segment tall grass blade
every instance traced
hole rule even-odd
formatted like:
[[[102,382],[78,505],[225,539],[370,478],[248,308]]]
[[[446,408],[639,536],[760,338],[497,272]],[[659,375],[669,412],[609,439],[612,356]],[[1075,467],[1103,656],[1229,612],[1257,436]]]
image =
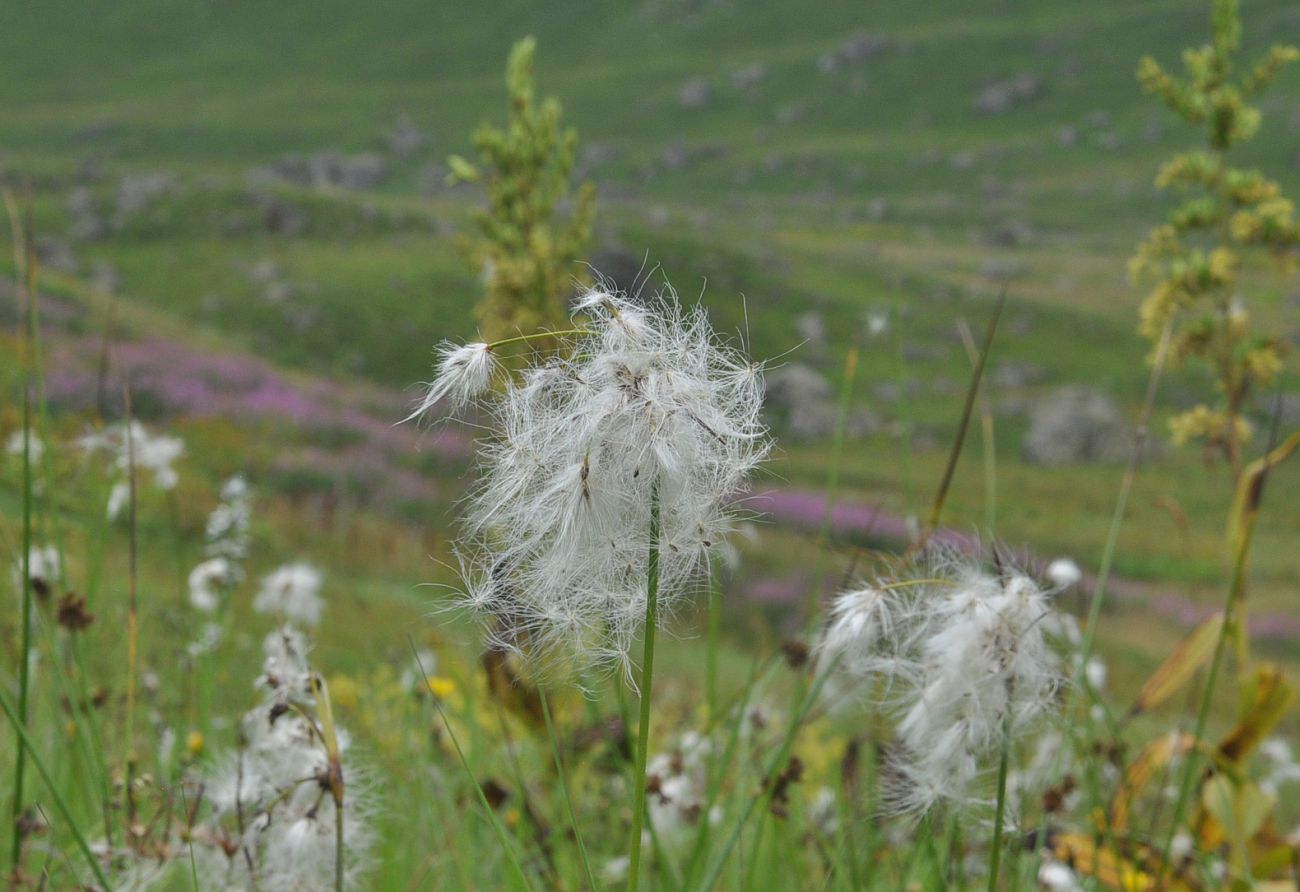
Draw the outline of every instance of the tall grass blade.
[[[0,704],[20,741],[22,751],[29,752],[33,763],[44,782],[62,817],[66,821],[78,847],[84,855],[94,875],[104,889],[111,892],[111,886],[101,866],[76,823],[60,790],[50,775],[40,755],[25,726],[7,696],[0,689]]]
[[[968,386],[958,427],[937,492],[921,536],[913,547],[913,551],[919,550],[928,540],[938,527],[947,496],[951,486],[969,427],[984,371],[1001,315],[1007,299],[1007,289],[1003,287],[987,326],[983,343]]]

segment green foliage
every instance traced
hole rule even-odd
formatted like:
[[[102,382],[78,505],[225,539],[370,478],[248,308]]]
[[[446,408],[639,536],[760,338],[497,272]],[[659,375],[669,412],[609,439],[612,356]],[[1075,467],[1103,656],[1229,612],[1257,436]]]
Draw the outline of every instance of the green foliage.
[[[510,103],[509,121],[504,129],[485,124],[474,137],[478,164],[455,155],[448,159],[452,181],[483,182],[488,208],[476,216],[477,235],[465,239],[464,250],[473,267],[482,272],[485,291],[475,311],[481,334],[488,341],[563,325],[567,317],[564,299],[574,272],[574,264],[589,239],[594,211],[594,185],[586,183],[577,190],[571,215],[563,219],[556,211],[568,198],[577,141],[576,130],[561,126],[562,110],[558,101],[550,97],[537,104],[534,93],[533,62],[536,40],[530,36],[515,44],[508,59],[506,77]]]
[[[1173,188],[1189,195],[1146,239],[1131,262],[1133,276],[1153,275],[1158,281],[1141,306],[1140,330],[1145,337],[1158,342],[1169,327],[1171,355],[1176,362],[1195,358],[1210,364],[1222,397],[1218,406],[1198,405],[1170,422],[1177,441],[1201,440],[1209,452],[1219,452],[1239,468],[1242,447],[1252,433],[1244,414],[1254,389],[1269,385],[1283,368],[1285,340],[1255,331],[1238,289],[1244,249],[1262,247],[1284,260],[1300,239],[1293,202],[1282,195],[1279,185],[1259,171],[1230,166],[1228,151],[1257,133],[1262,115],[1246,101],[1258,95],[1274,80],[1284,64],[1300,59],[1300,49],[1275,45],[1244,77],[1232,78],[1241,34],[1236,0],[1213,0],[1212,43],[1183,52],[1185,77],[1174,77],[1148,56],[1141,61],[1137,75],[1144,88],[1205,133],[1206,148],[1178,154],[1162,167],[1155,182],[1159,188]]]

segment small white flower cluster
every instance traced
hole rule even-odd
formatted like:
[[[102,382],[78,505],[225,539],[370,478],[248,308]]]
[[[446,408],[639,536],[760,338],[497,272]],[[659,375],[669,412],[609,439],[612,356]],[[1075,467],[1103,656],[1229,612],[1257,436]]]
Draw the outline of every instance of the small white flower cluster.
[[[1276,795],[1282,787],[1300,783],[1300,767],[1290,744],[1284,739],[1275,737],[1265,740],[1260,746],[1260,753],[1265,764],[1265,771],[1259,785],[1269,794]]]
[[[707,761],[712,749],[712,742],[694,731],[688,731],[682,735],[675,749],[657,755],[647,763],[647,806],[650,823],[661,844],[673,846],[690,840],[707,804]],[[721,818],[721,810],[716,804],[708,818],[715,825]]]
[[[323,724],[317,710],[314,674],[307,660],[308,644],[301,634],[287,625],[268,636],[264,643],[265,663],[257,684],[264,694],[263,703],[246,715],[242,723],[242,749],[225,757],[202,782],[203,796],[212,812],[208,820],[190,831],[196,867],[203,889],[251,889],[279,892],[316,892],[334,887],[336,814],[330,779],[331,760],[322,736]],[[346,734],[337,733],[344,787],[343,828],[346,887],[358,887],[374,837],[371,813],[348,754]],[[190,854],[182,848],[179,857],[187,860]]]
[[[922,812],[941,802],[958,807],[982,805],[979,788],[998,752],[1052,705],[1061,680],[1060,660],[1043,630],[1051,609],[1042,590],[1028,577],[1011,569],[992,575],[970,561],[941,553],[917,565],[912,577],[885,581],[838,596],[818,646],[818,670],[831,673],[828,683],[842,691],[849,688],[873,700],[896,718],[897,749],[892,765],[891,803],[900,811]]]
[[[205,553],[210,557],[222,557],[235,563],[246,559],[250,540],[251,506],[248,484],[242,476],[236,475],[225,481],[221,487],[219,504],[207,518]]]
[[[218,505],[209,515],[206,526],[205,559],[191,570],[188,577],[189,601],[196,610],[210,616],[186,648],[191,657],[198,657],[215,649],[224,637],[226,627],[211,617],[220,609],[224,595],[240,583],[244,577],[242,562],[247,555],[251,510],[247,484],[241,476],[233,476],[223,484]]]
[[[282,566],[263,578],[262,586],[253,603],[254,610],[313,626],[317,625],[325,604],[318,594],[323,580],[320,571],[304,561]]]
[[[6,442],[6,453],[11,456],[21,458],[26,450],[33,464],[40,460],[44,451],[44,445],[41,439],[34,433],[30,433],[30,437],[22,428],[11,433]]]
[[[140,422],[132,421],[129,426],[124,423],[113,425],[98,433],[89,433],[79,439],[78,444],[87,454],[103,451],[113,455],[116,469],[123,475],[114,485],[108,501],[107,512],[109,519],[115,520],[126,506],[130,496],[130,485],[126,477],[133,462],[137,471],[144,470],[152,473],[155,486],[162,491],[174,490],[179,480],[173,465],[184,454],[184,444],[179,438],[150,434]]]
[[[53,546],[40,546],[33,544],[28,551],[28,578],[36,589],[44,587],[48,593],[59,583],[62,573],[58,549]],[[23,588],[23,562],[20,554],[15,560],[12,572],[12,579],[15,590],[21,595]]]
[[[671,292],[644,304],[604,291],[591,291],[576,305],[587,329],[564,340],[562,355],[527,369],[492,396],[485,391],[492,375],[492,346],[480,344],[448,351],[421,410],[447,395],[459,406],[478,397],[490,413],[496,438],[481,449],[481,482],[469,501],[466,570],[469,603],[484,619],[495,646],[545,657],[564,654],[580,663],[629,663],[629,654],[645,615],[652,519],[657,504],[660,617],[699,580],[732,526],[734,498],[769,448],[761,418],[762,370],[718,339],[701,308],[684,313]]]

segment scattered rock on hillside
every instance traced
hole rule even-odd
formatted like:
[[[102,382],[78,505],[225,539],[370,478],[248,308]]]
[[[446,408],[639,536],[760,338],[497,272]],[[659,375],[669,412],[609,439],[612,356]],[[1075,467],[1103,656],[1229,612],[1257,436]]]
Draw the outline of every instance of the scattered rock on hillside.
[[[991,387],[1001,390],[1015,390],[1035,385],[1044,381],[1047,375],[1046,370],[1039,364],[1024,360],[1002,359],[988,373],[988,383]]]
[[[106,261],[99,261],[94,264],[91,279],[91,284],[94,289],[102,293],[110,295],[116,294],[120,287],[120,276],[116,268],[110,263]]]
[[[383,182],[388,174],[387,164],[382,156],[373,152],[345,155],[335,149],[327,149],[308,155],[288,154],[273,162],[250,171],[249,180],[255,185],[280,183],[299,186],[332,187],[360,190],[374,188]]]
[[[984,278],[997,282],[1004,282],[1022,277],[1027,274],[1028,268],[1025,264],[1017,260],[992,258],[984,262],[980,268],[980,273]]]
[[[1128,457],[1133,443],[1133,431],[1114,402],[1102,392],[1086,386],[1072,385],[1057,389],[1037,403],[1030,409],[1030,428],[1022,444],[1024,459],[1034,464],[1054,466],[1091,462],[1120,461]]]
[[[838,421],[838,408],[829,382],[811,367],[801,363],[792,363],[770,373],[767,377],[767,404],[784,422],[785,436],[795,440],[810,440],[823,438],[833,435]],[[845,433],[850,436],[866,436],[879,430],[880,422],[868,409],[851,411],[845,423]]]
[[[34,245],[37,257],[41,265],[47,268],[70,274],[76,274],[78,267],[78,263],[70,243],[66,240],[50,236],[37,236]]]
[[[677,90],[677,103],[680,108],[687,109],[698,109],[707,106],[712,98],[712,89],[707,81],[701,78],[696,78],[684,82]]]
[[[783,126],[790,126],[800,122],[806,117],[808,108],[806,103],[802,102],[794,102],[783,105],[776,110],[775,119],[777,123]]]
[[[82,186],[72,190],[64,204],[71,218],[71,224],[68,231],[68,236],[73,242],[92,241],[101,238],[107,233],[108,226],[101,213],[93,193],[89,188]]]
[[[1007,113],[1017,106],[1041,97],[1045,92],[1045,86],[1041,78],[1030,72],[1022,72],[1007,80],[992,84],[979,91],[974,100],[974,107],[977,112],[984,115],[998,115]]]
[[[1078,144],[1079,138],[1079,133],[1077,127],[1066,125],[1057,129],[1056,134],[1056,141],[1059,146],[1063,148],[1073,148]]]
[[[113,228],[121,228],[132,218],[166,195],[175,191],[177,184],[175,178],[169,173],[154,171],[126,175],[119,181],[116,192],[116,207],[113,217]]]
[[[830,73],[846,67],[862,65],[868,62],[894,47],[893,41],[886,36],[863,31],[856,31],[846,37],[840,46],[819,56],[816,64],[819,71],[823,73]]]
[[[259,215],[262,228],[269,233],[291,237],[297,237],[306,230],[308,223],[307,213],[297,205],[270,192],[258,190],[251,195],[251,202]],[[240,225],[228,225],[227,232],[232,235],[242,234]],[[229,224],[236,224],[232,219]]]
[[[826,326],[825,321],[821,314],[815,311],[809,311],[799,316],[795,321],[796,331],[801,339],[811,345],[823,345],[826,341]]]
[[[586,179],[594,172],[611,164],[618,160],[622,154],[620,147],[611,143],[594,141],[583,144],[580,153],[573,170],[573,179],[580,181]]]
[[[388,175],[388,165],[382,156],[372,151],[344,157],[339,162],[337,183],[344,188],[356,191],[373,189],[381,185]]]
[[[1300,393],[1285,393],[1280,395],[1280,412],[1278,420],[1279,424],[1284,427],[1289,427],[1300,424]],[[1271,421],[1271,417],[1275,409],[1275,397],[1270,396],[1260,399],[1260,407]]]
[[[981,235],[981,240],[986,244],[1002,247],[1016,247],[1031,244],[1038,239],[1038,233],[1034,227],[1026,221],[1019,219],[1009,219],[994,227],[985,231]]]
[[[430,142],[429,136],[415,124],[409,115],[402,114],[398,117],[391,128],[385,135],[385,143],[392,154],[400,158],[409,158]]]
[[[754,93],[767,75],[767,66],[761,62],[755,62],[733,70],[731,74],[731,82],[733,87],[741,92]]]

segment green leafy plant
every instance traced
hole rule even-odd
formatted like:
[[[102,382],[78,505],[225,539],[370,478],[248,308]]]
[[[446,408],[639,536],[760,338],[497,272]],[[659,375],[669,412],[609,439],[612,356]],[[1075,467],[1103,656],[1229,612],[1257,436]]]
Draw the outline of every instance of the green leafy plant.
[[[530,36],[515,44],[508,58],[506,76],[509,98],[509,121],[503,129],[487,123],[474,135],[477,163],[455,155],[448,159],[452,181],[482,182],[488,207],[475,216],[476,234],[465,239],[462,247],[474,268],[482,273],[485,291],[475,310],[482,337],[489,341],[564,325],[568,317],[565,301],[574,277],[574,264],[590,237],[595,208],[595,186],[586,182],[571,195],[570,181],[577,142],[576,130],[562,126],[562,105],[553,97],[536,102],[533,69],[536,40]],[[571,201],[572,211],[563,216],[559,208]]]
[[[1256,389],[1268,386],[1282,369],[1286,345],[1281,338],[1255,331],[1238,286],[1243,263],[1248,249],[1267,249],[1283,261],[1300,239],[1293,202],[1282,195],[1279,185],[1259,171],[1230,165],[1229,151],[1256,134],[1261,122],[1260,110],[1248,104],[1271,84],[1285,64],[1300,59],[1300,49],[1276,45],[1245,75],[1235,75],[1241,31],[1237,0],[1214,0],[1211,43],[1183,52],[1184,76],[1171,75],[1149,56],[1141,61],[1137,76],[1144,87],[1191,124],[1204,130],[1205,146],[1176,155],[1161,167],[1156,186],[1180,190],[1187,197],[1147,237],[1130,263],[1134,278],[1155,277],[1157,283],[1141,305],[1140,331],[1156,343],[1167,326],[1171,330],[1170,357],[1176,364],[1193,359],[1209,364],[1221,395],[1215,406],[1198,405],[1174,418],[1170,424],[1177,442],[1202,441],[1208,454],[1223,455],[1239,471],[1243,447],[1252,434],[1245,414]]]

